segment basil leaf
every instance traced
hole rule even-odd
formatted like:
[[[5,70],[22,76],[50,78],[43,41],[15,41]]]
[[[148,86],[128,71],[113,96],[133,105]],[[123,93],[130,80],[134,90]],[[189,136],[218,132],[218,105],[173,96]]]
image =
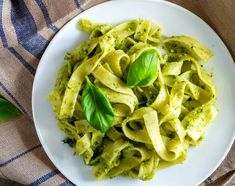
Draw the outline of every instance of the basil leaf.
[[[91,126],[100,131],[104,133],[105,132],[111,127],[112,122],[114,118],[114,113],[111,105],[107,97],[103,91],[98,87],[91,83],[88,78],[86,78],[87,82],[87,83],[82,93],[81,101],[84,114]]]
[[[127,85],[131,88],[138,86],[145,86],[152,82],[157,75],[157,63],[158,61],[157,54],[156,50],[152,50],[145,51],[142,53],[140,55],[130,66],[128,71],[127,78]]]
[[[0,98],[0,122],[4,122],[15,118],[21,114],[19,110],[11,103],[5,99],[1,97]]]

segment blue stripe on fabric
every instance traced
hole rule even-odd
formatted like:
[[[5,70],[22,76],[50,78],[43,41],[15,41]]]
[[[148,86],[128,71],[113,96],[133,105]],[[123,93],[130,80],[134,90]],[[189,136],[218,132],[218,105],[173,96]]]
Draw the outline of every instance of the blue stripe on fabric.
[[[19,43],[28,51],[32,54],[39,59],[42,55],[44,50],[48,44],[48,42],[45,38],[38,34],[37,33],[37,28],[33,18],[26,6],[24,1],[20,0],[15,0],[10,2],[12,3],[11,10],[11,18],[17,37]]]
[[[75,2],[75,3],[79,9],[83,12],[84,10],[81,5],[80,0],[74,0]]]
[[[34,76],[36,71],[22,56],[13,48],[8,48],[8,49],[20,62],[21,63],[22,63],[27,70]]]
[[[37,145],[31,148],[16,156],[0,164],[0,167],[3,167],[17,159],[18,159],[28,153],[34,150],[35,149],[40,147],[42,145],[40,144],[38,145]]]
[[[8,94],[18,107],[21,111],[22,112],[25,114],[27,114],[27,113],[23,107],[17,100],[10,92],[0,81],[0,88],[1,86],[3,90]]]
[[[45,38],[38,34],[34,35],[36,36],[31,37],[28,41],[24,42],[21,43],[23,44],[21,44],[23,47],[37,58],[40,59],[44,51],[49,43]]]
[[[43,14],[48,28],[50,28],[52,31],[57,32],[59,29],[55,26],[53,25],[50,17],[48,13],[47,9],[45,5],[42,1],[43,0],[35,0],[38,5],[40,8]]]
[[[7,48],[6,47],[8,46],[6,37],[3,29],[2,18],[3,10],[2,12],[3,6],[3,0],[0,0],[0,36],[2,41],[3,47]]]
[[[73,183],[68,180],[65,181],[65,182],[59,185],[60,186],[75,186]]]
[[[37,186],[41,184],[54,176],[60,173],[58,169],[55,170],[41,177],[32,183],[28,185],[30,186]]]

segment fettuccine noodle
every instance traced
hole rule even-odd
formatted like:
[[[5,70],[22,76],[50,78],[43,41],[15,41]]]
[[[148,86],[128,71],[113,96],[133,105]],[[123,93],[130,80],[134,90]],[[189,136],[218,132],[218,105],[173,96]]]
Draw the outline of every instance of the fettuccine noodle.
[[[203,138],[207,126],[215,117],[217,112],[214,106],[216,98],[216,92],[211,77],[202,67],[199,62],[202,61],[206,62],[211,58],[212,52],[203,45],[191,37],[185,36],[162,37],[160,28],[149,21],[140,19],[128,21],[116,26],[95,23],[82,18],[79,23],[79,28],[91,34],[87,40],[65,56],[66,63],[62,68],[58,76],[55,87],[49,95],[49,99],[54,110],[60,127],[68,139],[74,143],[75,154],[83,156],[86,164],[94,166],[94,174],[97,179],[102,179],[114,177],[120,175],[146,180],[151,179],[154,175],[155,170],[180,163],[185,160],[189,146],[199,144]],[[91,126],[84,116],[81,104],[81,93],[83,89],[86,75],[92,79],[93,83],[101,88],[106,94],[113,107],[115,116],[111,127],[106,133],[102,133]],[[126,83],[128,68],[141,53],[151,49],[156,50],[159,58],[158,69],[154,82],[144,87],[129,88]]]

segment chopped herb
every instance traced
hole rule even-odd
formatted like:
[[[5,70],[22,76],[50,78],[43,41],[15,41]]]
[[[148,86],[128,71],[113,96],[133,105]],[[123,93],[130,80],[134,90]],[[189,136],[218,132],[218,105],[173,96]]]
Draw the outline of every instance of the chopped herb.
[[[72,148],[75,146],[76,142],[76,140],[74,139],[68,138],[64,138],[66,139],[62,140],[62,142],[66,143]]]

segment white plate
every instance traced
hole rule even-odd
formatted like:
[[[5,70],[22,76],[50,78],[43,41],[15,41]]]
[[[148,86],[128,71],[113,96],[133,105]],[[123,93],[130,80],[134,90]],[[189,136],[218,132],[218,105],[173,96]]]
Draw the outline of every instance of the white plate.
[[[33,86],[32,104],[34,121],[38,136],[48,156],[58,169],[70,180],[77,185],[94,186],[121,186],[139,186],[143,185],[148,186],[167,186],[171,185],[178,186],[186,185],[184,186],[198,185],[212,173],[221,162],[229,150],[234,139],[235,123],[235,117],[234,113],[235,109],[235,66],[231,56],[222,41],[210,27],[206,23],[196,16],[188,11],[174,4],[163,1],[122,0],[107,2],[94,7],[80,14],[62,28],[59,32],[53,39],[42,57],[38,67]],[[87,18],[94,21],[115,24],[132,19],[141,18],[151,20],[155,23],[159,24],[163,30],[163,34],[168,35],[180,35],[184,34],[196,38],[208,46],[214,52],[214,56],[206,66],[213,74],[218,93],[218,99],[216,105],[219,111],[217,118],[208,128],[203,142],[196,148],[189,150],[187,159],[183,165],[179,165],[157,172],[152,180],[147,182],[119,177],[117,178],[97,182],[92,175],[92,168],[84,165],[82,158],[73,156],[73,150],[61,142],[65,135],[58,129],[54,114],[47,98],[48,93],[52,90],[59,70],[64,62],[63,58],[66,52],[72,50],[80,43],[87,38],[87,34],[77,30],[76,25],[80,18]]]

